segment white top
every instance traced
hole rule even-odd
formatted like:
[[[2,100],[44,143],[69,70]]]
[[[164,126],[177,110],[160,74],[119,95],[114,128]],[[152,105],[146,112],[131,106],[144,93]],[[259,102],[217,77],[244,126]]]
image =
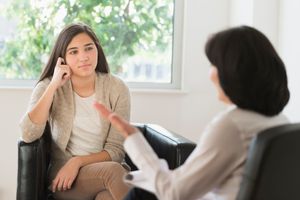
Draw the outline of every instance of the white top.
[[[139,169],[139,171],[131,172],[133,176],[133,180],[124,180],[127,182],[138,187],[140,187],[152,192],[161,200],[187,200],[192,199],[213,200],[235,200],[241,180],[250,140],[258,133],[267,128],[289,122],[285,116],[281,114],[274,117],[267,117],[257,113],[240,109],[232,105],[229,109],[215,117],[213,121],[209,124],[203,133],[195,149],[183,165],[174,170],[169,170],[166,162],[159,159],[145,139],[139,132],[131,135],[125,140],[124,147],[129,156]]]
[[[83,155],[89,155],[92,153],[96,153],[100,152],[103,148],[103,142],[98,138],[101,133],[101,129],[100,118],[98,111],[93,107],[93,103],[95,100],[95,94],[88,97],[81,97],[74,92],[75,108],[75,114],[71,136],[67,146],[67,150],[74,156]]]

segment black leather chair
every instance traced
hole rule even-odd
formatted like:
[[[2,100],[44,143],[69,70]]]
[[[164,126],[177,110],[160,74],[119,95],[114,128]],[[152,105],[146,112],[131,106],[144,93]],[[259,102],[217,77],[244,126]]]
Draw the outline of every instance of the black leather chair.
[[[43,137],[31,143],[26,143],[22,141],[18,141],[18,165],[17,188],[17,200],[46,200],[53,199],[50,191],[47,190],[47,172],[50,159],[51,132],[48,123],[44,132]],[[173,169],[181,165],[186,159],[196,146],[196,144],[185,138],[169,131],[157,125],[143,124],[135,124],[135,126],[139,128],[160,158],[166,159],[171,169]],[[132,170],[136,170],[136,166],[131,162],[130,158],[126,155],[125,161],[131,166]]]
[[[275,127],[264,131],[251,141],[249,152],[242,181],[238,195],[237,200],[296,200],[300,199],[300,123],[298,124],[291,124]]]

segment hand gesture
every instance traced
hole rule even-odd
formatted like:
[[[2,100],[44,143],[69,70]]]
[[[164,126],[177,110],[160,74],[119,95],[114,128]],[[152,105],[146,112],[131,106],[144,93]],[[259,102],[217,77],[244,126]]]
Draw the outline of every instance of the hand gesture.
[[[71,188],[71,186],[77,176],[78,172],[80,168],[80,165],[78,161],[77,157],[73,157],[60,169],[55,178],[52,182],[52,192],[55,192],[56,190],[60,191],[64,191]]]
[[[63,58],[59,57],[56,64],[54,71],[53,77],[52,78],[51,83],[55,85],[56,88],[58,88],[65,84],[66,81],[70,79],[71,75],[71,70],[69,66],[65,64]]]
[[[139,131],[133,126],[128,123],[130,122],[128,122],[119,116],[117,114],[110,111],[102,104],[98,102],[94,102],[94,107],[97,109],[101,116],[110,121],[113,126],[119,131],[120,131],[125,138],[130,135],[137,132]]]

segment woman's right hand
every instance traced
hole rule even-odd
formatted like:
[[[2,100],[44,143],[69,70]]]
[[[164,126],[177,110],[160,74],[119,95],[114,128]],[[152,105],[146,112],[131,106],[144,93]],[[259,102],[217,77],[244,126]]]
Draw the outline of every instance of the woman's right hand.
[[[63,58],[59,57],[58,59],[55,67],[53,76],[51,82],[52,85],[56,87],[54,88],[58,88],[65,84],[66,81],[70,79],[71,75],[71,70],[69,66],[65,64],[63,64],[64,62]]]
[[[55,178],[52,182],[52,192],[60,191],[64,191],[70,189],[71,189],[71,187],[78,174],[79,170],[81,166],[79,157],[73,157],[60,169]]]
[[[110,121],[113,126],[126,138],[130,135],[135,133],[139,132],[138,129],[133,126],[127,121],[120,116],[106,108],[103,104],[98,102],[94,102],[94,106],[102,117]]]

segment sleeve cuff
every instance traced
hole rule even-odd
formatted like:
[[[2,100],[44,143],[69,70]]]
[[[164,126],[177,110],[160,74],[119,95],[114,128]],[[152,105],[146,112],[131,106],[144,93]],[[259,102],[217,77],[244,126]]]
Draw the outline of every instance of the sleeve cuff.
[[[122,156],[114,151],[108,148],[104,148],[103,150],[107,152],[109,155],[112,161],[121,163],[123,159],[123,156]]]
[[[160,162],[158,157],[150,145],[146,140],[144,136],[139,132],[137,132],[125,138],[124,147],[127,153],[131,159],[140,170],[153,172],[158,170],[159,166],[159,162]]]

